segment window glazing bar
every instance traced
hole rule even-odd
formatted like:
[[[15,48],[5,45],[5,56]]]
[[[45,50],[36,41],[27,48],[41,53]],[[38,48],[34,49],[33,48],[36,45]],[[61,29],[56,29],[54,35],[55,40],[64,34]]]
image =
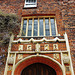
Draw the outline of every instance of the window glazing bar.
[[[22,35],[23,25],[23,17],[21,20],[21,26],[20,33],[20,37]]]

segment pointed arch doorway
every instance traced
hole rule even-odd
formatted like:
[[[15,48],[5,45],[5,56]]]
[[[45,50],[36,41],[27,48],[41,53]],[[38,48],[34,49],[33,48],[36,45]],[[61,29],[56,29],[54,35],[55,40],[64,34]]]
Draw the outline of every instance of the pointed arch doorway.
[[[44,55],[41,55],[41,56],[39,55],[39,56],[34,55],[34,56],[30,56],[18,62],[16,65],[14,70],[14,74],[13,75],[22,75],[23,74],[23,71],[25,73],[25,69],[27,71],[26,69],[28,68],[29,69],[28,72],[30,72],[33,73],[35,71],[36,74],[34,74],[34,75],[39,75],[39,74],[37,74],[39,72],[39,73],[42,72],[41,75],[45,75],[45,72],[47,74],[47,71],[49,75],[53,75],[53,73],[56,75],[63,75],[63,70],[62,70],[61,64],[57,63],[56,61],[47,56]],[[41,69],[41,71],[38,71],[36,72],[37,69],[39,70],[39,69]],[[41,63],[41,67],[38,67],[40,64],[39,63]],[[51,71],[50,70],[52,70],[52,72],[53,72],[52,74],[49,74],[49,73],[51,73]],[[35,68],[32,69],[31,66]],[[46,66],[46,69],[44,68],[44,66]],[[30,67],[32,70],[30,70]],[[41,68],[43,66],[43,68]],[[48,69],[50,69],[49,71]],[[26,75],[28,75],[27,73]],[[37,66],[35,67],[35,66]],[[47,68],[49,68],[47,69]],[[53,70],[53,69],[55,69]],[[55,73],[55,72],[57,72]],[[35,64],[36,63],[36,64]],[[35,69],[36,68],[36,69]],[[35,69],[35,70],[34,70]],[[43,74],[42,74],[43,73]],[[24,74],[25,75],[25,74]],[[29,74],[30,75],[30,74]],[[32,75],[33,75],[33,74]]]
[[[49,66],[45,64],[39,63],[36,63],[32,64],[22,70],[21,75],[56,75],[56,73],[54,69]]]

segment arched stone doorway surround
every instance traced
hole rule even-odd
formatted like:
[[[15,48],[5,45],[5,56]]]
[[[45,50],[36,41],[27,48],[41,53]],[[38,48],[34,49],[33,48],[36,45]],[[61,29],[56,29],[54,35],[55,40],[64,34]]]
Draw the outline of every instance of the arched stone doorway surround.
[[[14,75],[21,75],[22,70],[26,67],[32,64],[37,63],[42,63],[47,65],[51,67],[55,70],[57,75],[63,75],[62,67],[60,63],[52,58],[48,56],[42,55],[37,55],[39,56],[35,55],[30,55],[32,56],[29,56],[19,61],[16,65],[14,71]]]

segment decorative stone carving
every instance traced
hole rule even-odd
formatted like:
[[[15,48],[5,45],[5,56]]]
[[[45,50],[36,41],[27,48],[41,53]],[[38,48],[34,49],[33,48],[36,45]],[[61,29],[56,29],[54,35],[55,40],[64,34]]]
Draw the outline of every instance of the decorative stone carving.
[[[59,59],[59,54],[53,54],[54,59]]]
[[[40,44],[37,43],[36,46],[36,51],[40,51]]]
[[[12,66],[8,66],[8,71],[12,71]]]
[[[27,45],[27,50],[31,50],[32,49],[31,45]]]
[[[22,54],[18,54],[18,59],[22,59],[23,57],[23,55]]]
[[[17,50],[23,50],[23,45],[19,45],[19,49]]]
[[[13,64],[14,60],[14,57],[9,57],[8,60],[8,64]]]
[[[10,54],[10,57],[8,59],[8,64],[13,64],[14,60],[14,54]]]
[[[53,44],[53,50],[58,50],[58,44]]]
[[[70,61],[68,56],[64,56],[66,57],[63,57],[63,60],[64,64],[69,64]]]
[[[45,44],[44,46],[44,50],[49,50],[49,44]]]

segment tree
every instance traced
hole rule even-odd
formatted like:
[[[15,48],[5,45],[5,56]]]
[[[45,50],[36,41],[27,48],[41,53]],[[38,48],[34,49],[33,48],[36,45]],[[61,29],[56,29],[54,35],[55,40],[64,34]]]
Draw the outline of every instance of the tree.
[[[9,43],[9,39],[11,34],[14,33],[12,34],[17,35],[19,31],[20,23],[18,16],[15,14],[6,14],[2,12],[0,12],[0,43],[3,44]]]

